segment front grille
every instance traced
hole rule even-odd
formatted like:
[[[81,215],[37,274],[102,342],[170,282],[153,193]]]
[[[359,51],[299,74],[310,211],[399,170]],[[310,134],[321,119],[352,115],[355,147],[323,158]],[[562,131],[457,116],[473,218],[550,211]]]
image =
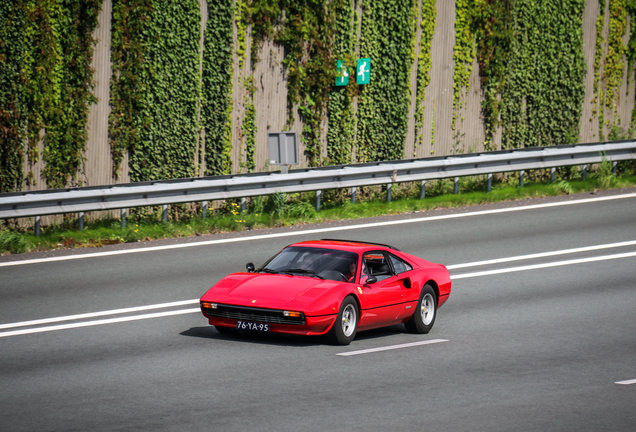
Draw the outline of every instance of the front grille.
[[[284,316],[282,310],[265,309],[218,304],[217,309],[207,308],[202,308],[205,315],[212,317],[224,318],[245,321],[259,322],[276,324],[305,325],[305,318],[302,313],[300,318]]]

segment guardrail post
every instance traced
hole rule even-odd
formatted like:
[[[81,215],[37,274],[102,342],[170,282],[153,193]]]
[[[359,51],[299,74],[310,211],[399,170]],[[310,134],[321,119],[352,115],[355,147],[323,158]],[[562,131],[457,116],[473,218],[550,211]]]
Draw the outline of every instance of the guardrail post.
[[[315,207],[316,211],[320,211],[321,203],[321,190],[317,190],[316,192]]]
[[[587,165],[583,165],[582,168],[582,180],[584,181],[586,180],[587,172]]]
[[[36,216],[35,219],[35,236],[40,236],[41,232],[41,216]]]
[[[617,173],[617,161],[613,161],[612,164],[612,172],[615,176]]]
[[[84,212],[79,212],[78,215],[78,219],[79,231],[83,231],[84,229]]]
[[[356,203],[356,199],[357,189],[356,187],[351,187],[351,203],[354,204]]]
[[[557,168],[553,167],[551,169],[551,178],[550,182],[553,183],[555,182],[555,173],[556,169]]]
[[[387,193],[386,198],[387,202],[391,202],[392,194],[392,183],[388,183],[390,184],[387,184]]]
[[[120,216],[122,228],[126,228],[127,218],[127,210],[126,208],[122,208],[120,211]]]
[[[163,223],[167,223],[167,215],[168,205],[162,205],[162,219]]]
[[[487,176],[487,191],[488,193],[491,192],[492,186],[492,173],[489,173]]]
[[[523,170],[521,170],[519,174],[519,185],[520,187],[524,187],[524,179],[525,171]]]
[[[201,216],[204,220],[207,216],[208,206],[208,201],[203,201],[201,205],[202,211],[202,216]]]
[[[454,194],[458,194],[459,192],[459,177],[455,177],[454,180]]]
[[[240,209],[241,213],[245,212],[246,208],[246,198],[244,197],[243,196],[240,200]]]
[[[426,195],[426,180],[422,180],[421,182],[420,193],[420,199],[424,199]]]

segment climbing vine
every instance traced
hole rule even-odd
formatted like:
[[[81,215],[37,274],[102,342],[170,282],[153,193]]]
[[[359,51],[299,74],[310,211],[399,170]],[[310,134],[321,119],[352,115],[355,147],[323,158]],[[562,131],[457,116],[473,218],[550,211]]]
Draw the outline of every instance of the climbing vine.
[[[8,192],[20,189],[22,184],[24,155],[23,144],[26,137],[26,121],[27,109],[24,94],[25,81],[22,72],[24,65],[24,57],[23,53],[27,51],[28,43],[23,30],[27,21],[27,10],[22,4],[15,2],[0,2],[0,193]]]
[[[599,99],[603,98],[601,94],[599,94],[601,71],[601,65],[603,56],[604,44],[603,32],[605,17],[605,0],[599,0],[600,13],[595,22],[595,29],[596,33],[595,42],[594,76],[593,87],[593,97],[591,102],[593,106],[590,121],[591,123],[594,117],[598,115],[599,123],[599,140],[604,140],[603,126],[604,120],[604,109],[599,110]]]
[[[257,130],[256,123],[256,111],[252,99],[246,106],[246,110],[242,125],[242,129],[244,134],[245,140],[246,167],[248,172],[252,172],[256,169],[255,154],[256,145],[255,140]]]
[[[244,166],[248,172],[253,172],[256,167],[255,153],[256,151],[256,136],[257,132],[256,117],[256,109],[254,103],[255,85],[253,76],[249,76],[245,81],[244,85],[247,90],[244,99],[245,112],[243,117],[241,131],[241,140],[244,145],[245,162]]]
[[[502,148],[554,145],[575,142],[578,138],[584,93],[584,79],[585,70],[582,35],[582,21],[585,0],[573,0],[562,4],[551,2],[515,2],[512,14],[516,37],[512,41],[510,60],[507,66],[507,79],[502,93],[503,107],[501,113],[503,125]]]
[[[501,101],[499,97],[506,82],[508,60],[512,47],[512,42],[515,34],[513,28],[513,0],[481,0],[475,3],[473,11],[473,26],[476,37],[477,53],[483,97],[481,106],[485,132],[485,140],[484,144],[485,150],[495,150],[494,136],[497,128],[501,123],[500,119]]]
[[[52,127],[59,121],[60,85],[62,77],[62,70],[60,38],[58,21],[61,14],[59,6],[53,2],[38,5],[34,2],[30,1],[25,4],[27,12],[27,18],[25,35],[27,42],[34,49],[27,49],[24,54],[24,66],[22,73],[25,81],[24,92],[26,106],[27,136],[27,156],[30,167],[40,159],[40,155],[38,145],[41,139],[42,131]],[[38,183],[30,170],[27,176],[27,184],[33,184]]]
[[[111,81],[111,113],[109,125],[115,177],[125,151],[129,154],[130,179],[134,181],[189,177],[193,175],[198,130],[197,115],[199,71],[200,6],[196,0],[189,0],[176,3],[168,0],[118,0],[113,3],[113,45],[112,49],[113,77]]]
[[[111,60],[113,72],[110,83],[110,100],[111,112],[109,118],[109,134],[113,164],[112,175],[115,179],[119,177],[119,169],[126,151],[134,151],[135,147],[141,138],[142,128],[148,127],[151,119],[142,117],[140,113],[145,112],[146,100],[146,81],[144,77],[147,73],[144,65],[146,54],[142,36],[151,17],[152,7],[152,0],[130,0],[128,1],[114,1],[113,6],[113,16],[111,38]]]
[[[0,47],[2,62],[2,80],[11,79],[12,83],[2,84],[2,105],[0,109],[2,121],[6,126],[2,128],[2,190],[20,189],[22,181],[23,144],[26,139],[28,161],[32,164],[39,160],[38,143],[43,140],[43,157],[45,164],[41,174],[49,187],[60,188],[75,180],[82,163],[87,139],[87,125],[89,105],[96,100],[91,92],[93,88],[93,73],[90,67],[95,41],[92,36],[101,7],[101,0],[86,0],[78,1],[62,0],[43,2],[32,0],[2,3],[2,40]],[[30,171],[26,181],[35,184],[36,180]]]
[[[628,64],[628,83],[634,79],[634,75],[636,71],[636,0],[627,0],[626,4],[626,8],[630,18],[630,26],[629,39],[626,51],[626,55]],[[629,135],[633,137],[634,130],[636,126],[636,104],[634,104],[631,115],[629,130]]]
[[[410,101],[410,72],[412,64],[412,35],[413,27],[412,0],[366,0],[363,4],[362,32],[360,46],[360,57],[372,59],[371,70],[371,82],[362,89],[359,101],[358,126],[358,159],[362,161],[391,160],[403,158],[407,129],[407,118]]]
[[[247,24],[249,17],[249,11],[247,3],[245,0],[236,0],[235,7],[235,21],[237,32],[237,42],[236,51],[239,63],[239,69],[242,69],[245,63],[247,55],[247,47],[246,43],[247,37]]]
[[[329,99],[329,93],[335,81],[335,59],[333,55],[333,39],[332,30],[335,25],[335,9],[340,2],[325,0],[281,0],[285,13],[285,23],[276,34],[276,40],[286,48],[286,54],[283,64],[287,67],[288,79],[288,99],[290,107],[297,105],[303,125],[302,137],[305,145],[305,155],[311,167],[322,164],[321,148],[322,128]],[[288,124],[292,122],[291,109]]]
[[[75,179],[83,161],[88,138],[87,125],[90,104],[97,102],[92,92],[94,85],[91,65],[95,41],[93,36],[101,6],[101,0],[84,0],[80,1],[62,0],[59,4],[58,15],[54,14],[53,35],[57,34],[56,44],[60,56],[57,71],[59,75],[59,89],[57,105],[50,113],[52,117],[46,125],[43,157],[46,165],[42,173],[49,187],[58,188],[65,187],[70,179]],[[35,69],[33,76],[37,75],[39,70]]]
[[[502,126],[502,147],[507,148],[572,143],[578,140],[583,99],[585,90],[583,80],[585,72],[582,33],[582,18],[585,5],[585,0],[573,0],[566,2],[524,2],[509,0],[479,0],[473,4],[463,3],[463,10],[456,12],[463,17],[462,23],[472,21],[473,32],[465,31],[467,43],[460,44],[463,49],[456,48],[456,52],[470,53],[470,33],[475,35],[484,97],[482,107],[486,136],[485,149],[496,149],[493,137],[498,126]],[[465,86],[469,75],[465,66],[456,75],[455,85]],[[461,55],[462,64],[468,65],[469,57]]]
[[[475,2],[470,0],[456,0],[455,30],[454,63],[453,92],[453,113],[451,126],[453,133],[454,142],[452,151],[455,153],[459,151],[459,133],[457,125],[457,119],[459,112],[465,105],[465,96],[470,89],[470,78],[472,71],[473,62],[476,54],[475,49],[474,12]]]
[[[216,175],[231,173],[231,158],[232,142],[231,138],[232,122],[232,83],[233,69],[232,65],[233,25],[234,10],[231,3],[223,0],[217,0],[208,2],[208,18],[205,36],[205,48],[203,56],[203,92],[202,115],[205,132],[206,175]]]
[[[335,87],[329,95],[328,112],[327,153],[328,163],[335,164],[345,164],[352,163],[355,134],[355,119],[352,100],[358,89],[353,72],[355,68],[354,49],[355,45],[354,14],[353,2],[349,0],[344,0],[336,10],[334,50],[334,57],[344,61],[346,67],[350,77],[348,86]]]
[[[627,28],[627,17],[626,0],[609,0],[609,32],[607,44],[607,52],[603,66],[603,76],[600,87],[600,92],[598,96],[600,108],[599,113],[599,139],[604,141],[604,128],[611,128],[612,125],[610,120],[605,120],[604,116],[606,109],[613,117],[615,123],[619,123],[618,110],[618,105],[620,101],[620,87],[623,81],[626,49],[623,40],[624,35]],[[601,9],[604,10],[605,6],[605,2],[601,0]],[[597,32],[599,27],[597,23]]]
[[[608,39],[606,44],[603,35],[605,19],[606,0],[599,0],[600,13],[596,21],[596,34],[593,95],[592,102],[593,106],[591,122],[594,116],[598,116],[598,134],[601,141],[605,139],[605,130],[621,123],[618,114],[618,106],[620,102],[620,87],[623,81],[625,63],[627,59],[628,65],[633,64],[633,58],[629,54],[629,43],[627,48],[622,41],[627,28],[627,18],[629,7],[627,0],[609,0],[609,22]],[[613,120],[605,119],[606,111]],[[630,43],[635,44],[632,39],[630,34]]]
[[[414,152],[418,145],[422,145],[423,140],[422,129],[424,122],[424,105],[426,93],[426,88],[430,82],[430,71],[432,64],[431,52],[432,46],[432,42],[436,27],[436,19],[437,13],[436,0],[422,0],[421,16],[419,20],[421,32],[420,49],[417,61],[417,87],[416,92],[415,135]],[[417,4],[414,4],[415,13],[417,16]]]

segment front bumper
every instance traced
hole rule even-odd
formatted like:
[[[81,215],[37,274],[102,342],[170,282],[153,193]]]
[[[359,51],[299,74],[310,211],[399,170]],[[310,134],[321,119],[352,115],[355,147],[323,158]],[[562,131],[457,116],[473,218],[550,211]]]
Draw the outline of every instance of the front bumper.
[[[256,315],[251,319],[243,317],[240,321],[264,322],[268,322],[270,326],[270,332],[274,332],[301,335],[320,335],[328,332],[336,320],[337,314],[321,316],[314,317],[305,316],[302,323],[286,324],[277,323],[270,320],[266,320]],[[202,313],[208,320],[210,325],[221,326],[226,327],[235,328],[238,319],[216,316],[211,316],[208,309],[202,308]]]

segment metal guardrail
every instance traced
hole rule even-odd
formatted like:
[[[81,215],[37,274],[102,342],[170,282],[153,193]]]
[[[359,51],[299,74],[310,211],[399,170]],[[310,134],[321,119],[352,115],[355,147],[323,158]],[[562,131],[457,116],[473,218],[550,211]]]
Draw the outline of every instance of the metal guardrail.
[[[112,185],[0,194],[0,219],[29,217],[58,214],[99,211],[148,206],[164,206],[164,215],[167,205],[190,202],[204,202],[207,207],[207,201],[272,194],[278,192],[288,193],[387,184],[387,199],[390,200],[391,184],[396,183],[422,181],[423,198],[426,180],[454,178],[457,193],[458,177],[490,174],[515,171],[521,171],[520,181],[523,185],[523,171],[577,165],[600,163],[603,157],[612,162],[623,160],[636,159],[636,140],[618,142],[521,149],[417,159],[291,170],[286,175],[279,172],[245,174]],[[316,208],[320,208],[320,193],[317,193]],[[355,188],[351,197],[355,201]]]

